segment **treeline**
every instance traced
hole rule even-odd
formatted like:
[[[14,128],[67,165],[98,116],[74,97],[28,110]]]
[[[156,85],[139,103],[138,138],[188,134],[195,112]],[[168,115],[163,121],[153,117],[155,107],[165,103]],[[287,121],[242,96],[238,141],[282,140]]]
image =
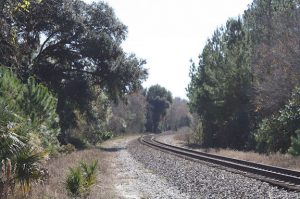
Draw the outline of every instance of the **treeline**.
[[[200,143],[205,147],[228,147],[238,149],[256,150],[260,152],[289,152],[297,156],[300,151],[300,136],[299,132],[300,126],[300,93],[299,89],[300,41],[300,5],[298,0],[254,0],[242,16],[235,19],[229,19],[225,26],[216,29],[213,35],[207,42],[200,56],[198,64],[192,63],[190,70],[191,81],[187,89],[190,102],[190,109],[200,116],[197,132],[201,136]]]
[[[171,130],[175,131],[182,127],[189,126],[192,121],[192,117],[190,113],[188,108],[187,101],[183,99],[179,98],[173,98],[171,92],[159,85],[155,85],[148,88],[132,94],[126,97],[125,101],[121,102],[117,104],[112,104],[112,116],[110,119],[109,126],[112,132],[119,134],[130,133],[141,133],[146,132],[159,133],[163,131]]]

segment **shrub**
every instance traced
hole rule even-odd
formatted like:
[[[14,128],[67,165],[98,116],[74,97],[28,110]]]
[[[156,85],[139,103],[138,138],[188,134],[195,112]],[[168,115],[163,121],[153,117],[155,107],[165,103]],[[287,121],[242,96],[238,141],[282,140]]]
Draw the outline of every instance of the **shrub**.
[[[26,194],[30,192],[32,183],[37,181],[43,178],[44,177],[44,173],[41,168],[40,169],[39,163],[43,158],[45,153],[41,152],[37,152],[31,148],[29,147],[23,147],[16,155],[16,161],[15,159],[16,165],[16,179],[20,185],[23,193]]]
[[[1,182],[0,193],[3,194],[7,193],[7,184],[13,184],[8,182],[8,174],[13,174],[15,183],[18,183],[24,195],[28,194],[31,190],[32,183],[43,179],[43,173],[39,164],[44,155],[44,149],[55,149],[58,145],[57,136],[60,130],[59,125],[58,116],[56,112],[57,99],[49,92],[47,88],[42,85],[35,82],[34,78],[29,78],[25,85],[12,71],[0,66],[0,160],[8,160],[2,163]],[[11,169],[11,164],[10,159],[13,163],[14,167],[14,173]],[[6,178],[3,177],[6,172]]]
[[[57,100],[47,88],[41,84],[36,83],[35,78],[29,78],[26,84],[23,84],[12,71],[0,66],[0,124],[1,134],[5,133],[9,133],[15,137],[22,136],[23,138],[24,144],[29,144],[38,147],[45,148],[58,146],[57,136],[60,132],[58,116],[56,112],[57,104]],[[3,144],[11,143],[13,142],[1,141],[0,146]],[[1,154],[8,155],[6,154],[4,150]]]
[[[293,92],[291,98],[285,106],[276,114],[272,115],[268,118],[263,119],[258,128],[254,134],[254,136],[256,143],[257,150],[260,152],[280,152],[284,153],[288,151],[292,144],[292,140],[294,140],[294,147],[296,147],[296,130],[300,128],[300,89],[296,88]]]
[[[114,135],[110,132],[105,132],[101,133],[101,140],[104,141],[112,138],[113,136]]]
[[[89,164],[85,162],[81,162],[80,166],[77,166],[73,168],[69,168],[69,173],[67,174],[66,181],[66,188],[70,195],[75,196],[79,196],[83,194],[88,194],[89,191],[92,185],[94,185],[96,182],[97,161],[95,159],[93,162]]]
[[[74,168],[70,168],[68,175],[67,173],[66,184],[66,188],[69,192],[70,194],[74,196],[79,196],[81,192],[82,194],[83,182],[83,178],[82,171],[80,167],[76,167]]]
[[[96,173],[97,165],[98,161],[96,160],[95,160],[90,164],[85,163],[87,162],[82,162],[81,165],[81,167],[83,171],[84,181],[84,185],[85,189],[89,189],[92,185],[96,183]]]
[[[195,143],[202,145],[204,140],[204,136],[202,123],[200,120],[199,122],[195,129],[193,130],[195,131],[194,138]]]
[[[291,139],[291,145],[289,149],[288,148],[288,153],[294,156],[299,156],[300,154],[300,129],[299,129],[295,131],[296,135],[297,136],[293,136]]]

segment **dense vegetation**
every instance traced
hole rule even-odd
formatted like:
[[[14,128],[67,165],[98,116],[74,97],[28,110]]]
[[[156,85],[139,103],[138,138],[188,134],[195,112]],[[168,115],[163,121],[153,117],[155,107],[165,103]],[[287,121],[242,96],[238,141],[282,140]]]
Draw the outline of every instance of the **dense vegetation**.
[[[0,35],[1,47],[1,52],[0,64],[13,69],[21,79],[25,81],[32,76],[39,82],[43,83],[57,98],[57,110],[61,131],[60,142],[71,142],[70,137],[77,137],[78,126],[82,127],[83,122],[90,128],[103,130],[103,115],[97,113],[102,112],[100,104],[105,103],[105,95],[110,99],[116,100],[124,95],[140,88],[142,81],[147,77],[147,72],[143,67],[145,61],[137,58],[133,55],[125,53],[121,47],[122,41],[126,38],[127,28],[116,17],[112,9],[104,2],[87,4],[79,0],[56,0],[38,1],[32,0],[24,1],[13,0],[9,1],[1,1],[1,31]],[[82,122],[79,126],[78,120]]]
[[[180,117],[187,119],[187,102],[181,103],[181,110],[185,110],[178,119],[166,120],[167,109],[172,101],[171,93],[164,88],[157,85],[143,91],[141,84],[147,77],[147,70],[143,67],[145,61],[123,51],[121,44],[126,39],[127,27],[118,20],[114,13],[113,9],[103,2],[87,4],[79,0],[5,0],[0,2],[0,155],[0,198],[6,198],[13,194],[17,197],[24,198],[31,192],[32,182],[47,180],[48,174],[41,161],[60,153],[68,153],[91,145],[95,145],[103,140],[111,138],[113,134],[124,133],[159,132],[166,129],[177,128],[189,124]],[[87,195],[91,185],[95,184],[97,163],[92,164],[82,163],[80,167],[72,168],[66,176],[66,188],[71,196],[78,196]]]
[[[77,148],[82,148],[90,144],[95,144],[110,137],[109,124],[111,101],[115,101],[141,88],[141,83],[147,76],[147,70],[143,68],[145,61],[137,58],[132,54],[128,54],[123,51],[121,44],[126,37],[127,27],[118,20],[113,11],[105,2],[87,4],[79,0],[49,0],[45,1],[31,0],[6,0],[0,2],[0,143],[0,158],[1,162],[0,183],[0,197],[6,197],[16,191],[22,190],[23,196],[30,192],[32,183],[47,176],[44,168],[39,163],[45,156],[52,155],[58,152],[71,149],[71,145],[63,146],[59,144],[73,143]]]
[[[190,70],[191,81],[187,89],[190,102],[177,98],[173,99],[171,92],[162,86],[156,85],[144,90],[140,84],[147,78],[147,70],[143,67],[146,61],[126,52],[120,47],[126,36],[128,28],[117,19],[112,8],[103,2],[87,4],[79,0],[5,0],[0,2],[0,167],[0,199],[19,191],[24,198],[30,192],[33,182],[47,178],[47,170],[39,163],[42,159],[63,152],[73,151],[75,147],[81,149],[110,138],[115,134],[151,132],[156,133],[168,130],[175,130],[194,123],[197,141],[204,147],[228,147],[238,149],[254,149],[260,152],[288,152],[294,155],[300,155],[300,80],[299,76],[300,38],[300,6],[297,0],[254,0],[242,17],[228,20],[225,26],[218,28],[207,42],[200,56],[199,64],[192,63]],[[66,178],[66,188],[72,196],[86,195],[91,185],[95,183],[97,162],[91,164],[83,163],[77,167],[71,168]],[[189,112],[187,105],[196,116],[194,118]]]
[[[0,190],[1,197],[7,197],[18,185],[21,189],[23,194],[27,194],[31,188],[31,183],[36,180],[43,178],[45,174],[42,169],[38,164],[47,153],[54,151],[58,148],[58,143],[57,136],[60,132],[58,116],[56,112],[57,99],[49,92],[47,88],[42,85],[35,82],[33,78],[29,78],[25,85],[8,69],[0,68],[0,156],[1,161]]]
[[[300,128],[299,123],[299,61],[300,17],[299,1],[293,0],[254,0],[242,17],[228,20],[225,26],[218,28],[207,42],[200,56],[198,64],[192,63],[190,70],[191,81],[187,89],[190,102],[190,109],[199,115],[201,124],[197,132],[201,138],[199,142],[206,147],[228,147],[238,149],[254,149],[260,152],[290,152],[294,154],[299,154],[299,134],[297,130]]]

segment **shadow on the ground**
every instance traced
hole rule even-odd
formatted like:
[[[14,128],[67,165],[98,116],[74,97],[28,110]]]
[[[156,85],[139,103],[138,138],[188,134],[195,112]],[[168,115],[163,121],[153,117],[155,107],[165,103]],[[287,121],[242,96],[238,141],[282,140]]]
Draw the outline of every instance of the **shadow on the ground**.
[[[108,147],[110,148],[103,147],[99,147],[99,149],[107,152],[115,152],[123,150],[127,149],[124,147]]]

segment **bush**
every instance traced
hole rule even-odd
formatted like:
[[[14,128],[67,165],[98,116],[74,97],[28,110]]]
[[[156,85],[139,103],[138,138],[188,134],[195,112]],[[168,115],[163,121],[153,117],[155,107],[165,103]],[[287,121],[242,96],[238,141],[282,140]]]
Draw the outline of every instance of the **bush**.
[[[114,135],[110,132],[105,132],[101,133],[101,140],[104,141],[112,138],[113,136]]]
[[[202,123],[200,120],[199,122],[195,129],[194,130],[195,134],[194,135],[194,142],[200,145],[202,145],[204,141],[204,136]]]
[[[39,163],[45,155],[44,150],[53,151],[57,148],[58,144],[57,136],[60,131],[58,116],[56,113],[57,99],[49,92],[47,88],[42,85],[35,82],[34,78],[29,78],[25,85],[12,71],[0,66],[0,160],[7,160],[7,162],[2,162],[1,182],[0,191],[0,195],[7,193],[7,179],[3,178],[4,173],[10,174],[14,173],[14,182],[19,184],[18,188],[21,188],[24,195],[28,194],[31,190],[32,183],[41,180],[44,176]],[[14,171],[12,172],[10,165],[13,165]],[[12,161],[11,163],[8,159]]]
[[[56,114],[57,100],[45,86],[37,83],[33,78],[29,78],[26,84],[22,83],[13,72],[3,67],[0,67],[0,127],[1,131],[4,129],[0,136],[9,133],[15,137],[21,136],[23,138],[24,144],[28,144],[38,148],[52,148],[59,145],[58,144],[57,136],[60,132],[58,115]],[[1,146],[2,154],[7,155]],[[1,140],[0,144],[4,144],[6,142]]]
[[[43,159],[44,153],[42,152],[37,152],[31,148],[27,147],[24,147],[17,153],[15,162],[16,162],[16,169],[15,173],[16,175],[16,179],[21,186],[22,192],[25,194],[29,193],[31,190],[32,183],[44,178],[44,174],[41,167],[40,168],[39,162]]]
[[[288,153],[294,156],[299,156],[300,154],[300,129],[299,129],[295,131],[296,135],[297,136],[292,137],[291,140],[291,145],[289,149],[288,148]]]
[[[83,178],[82,171],[80,167],[76,167],[74,168],[70,168],[69,172],[66,179],[66,188],[69,192],[70,194],[74,196],[79,196],[81,192],[82,194],[83,182]]]
[[[255,138],[257,150],[260,152],[280,152],[284,153],[288,151],[292,144],[292,140],[294,140],[294,147],[296,147],[296,130],[300,128],[300,89],[296,88],[292,94],[291,98],[284,108],[279,111],[278,113],[273,115],[268,118],[263,119],[258,128],[254,134],[254,138]]]
[[[95,160],[90,164],[85,163],[87,162],[82,162],[81,164],[82,172],[83,170],[84,183],[83,185],[85,189],[89,189],[92,185],[96,183],[96,175],[97,163],[99,163]]]
[[[93,162],[89,164],[85,162],[82,162],[79,166],[72,168],[70,168],[66,178],[66,188],[70,194],[70,195],[75,196],[79,196],[83,194],[88,194],[89,191],[92,185],[96,184],[96,177],[97,165],[98,163],[95,159]]]

